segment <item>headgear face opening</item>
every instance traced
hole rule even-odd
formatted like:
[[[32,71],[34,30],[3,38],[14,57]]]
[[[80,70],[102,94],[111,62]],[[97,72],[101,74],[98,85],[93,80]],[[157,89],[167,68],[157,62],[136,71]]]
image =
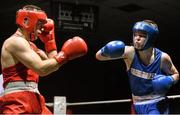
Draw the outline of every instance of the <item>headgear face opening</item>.
[[[144,46],[141,50],[143,50],[147,49],[152,46],[152,42],[155,37],[156,39],[156,37],[159,33],[159,31],[157,27],[148,23],[144,21],[139,22],[135,23],[135,25],[133,27],[133,40],[134,38],[134,33],[137,31],[141,31],[146,33],[147,35],[147,41]]]
[[[18,25],[30,33],[33,32],[34,28],[39,20],[42,20],[43,21],[47,19],[47,17],[46,13],[40,10],[41,11],[35,10],[31,10],[21,9],[17,11],[16,16],[16,24]]]

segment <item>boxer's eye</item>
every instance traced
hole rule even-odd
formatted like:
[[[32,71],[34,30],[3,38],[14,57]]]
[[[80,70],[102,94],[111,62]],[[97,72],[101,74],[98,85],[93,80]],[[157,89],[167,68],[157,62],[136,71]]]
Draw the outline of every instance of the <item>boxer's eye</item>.
[[[40,28],[42,28],[44,23],[43,23],[40,21],[37,22],[37,27]]]

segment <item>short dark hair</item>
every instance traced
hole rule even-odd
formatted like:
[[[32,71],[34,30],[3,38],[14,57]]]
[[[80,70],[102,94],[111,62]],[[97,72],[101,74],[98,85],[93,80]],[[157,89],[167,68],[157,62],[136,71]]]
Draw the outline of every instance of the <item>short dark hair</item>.
[[[25,5],[25,7],[24,5],[22,9],[27,10],[35,10],[42,11],[40,7],[33,5]]]
[[[151,25],[156,27],[157,29],[158,27],[157,23],[153,22],[155,21],[149,20],[145,20],[143,21]]]

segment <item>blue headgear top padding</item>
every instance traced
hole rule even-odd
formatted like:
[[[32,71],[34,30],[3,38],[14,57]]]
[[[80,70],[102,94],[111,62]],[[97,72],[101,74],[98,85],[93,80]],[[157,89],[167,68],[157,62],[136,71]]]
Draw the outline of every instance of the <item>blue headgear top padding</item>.
[[[133,33],[137,31],[142,31],[146,33],[147,33],[147,41],[145,45],[142,49],[143,50],[148,48],[152,45],[152,41],[155,37],[156,36],[160,33],[159,32],[158,27],[155,26],[148,23],[144,21],[139,21],[141,22],[136,22],[134,26],[133,27]]]

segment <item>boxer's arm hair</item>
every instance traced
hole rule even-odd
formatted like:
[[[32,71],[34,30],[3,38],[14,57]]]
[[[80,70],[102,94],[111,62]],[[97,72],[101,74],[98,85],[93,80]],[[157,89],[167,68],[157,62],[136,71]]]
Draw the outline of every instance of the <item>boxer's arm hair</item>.
[[[10,43],[9,44],[8,50],[11,54],[17,58],[17,60],[24,64],[25,66],[31,69],[36,72],[41,76],[45,76],[57,70],[58,70],[58,69],[61,65],[62,64],[58,64],[56,60],[53,58],[45,60],[42,60],[36,52],[31,49],[29,43],[24,39],[16,37],[15,39],[11,39]]]
[[[166,74],[171,75],[172,75],[172,76],[176,83],[179,79],[179,73],[173,63],[170,56],[166,53],[162,53],[161,66],[162,69]]]

